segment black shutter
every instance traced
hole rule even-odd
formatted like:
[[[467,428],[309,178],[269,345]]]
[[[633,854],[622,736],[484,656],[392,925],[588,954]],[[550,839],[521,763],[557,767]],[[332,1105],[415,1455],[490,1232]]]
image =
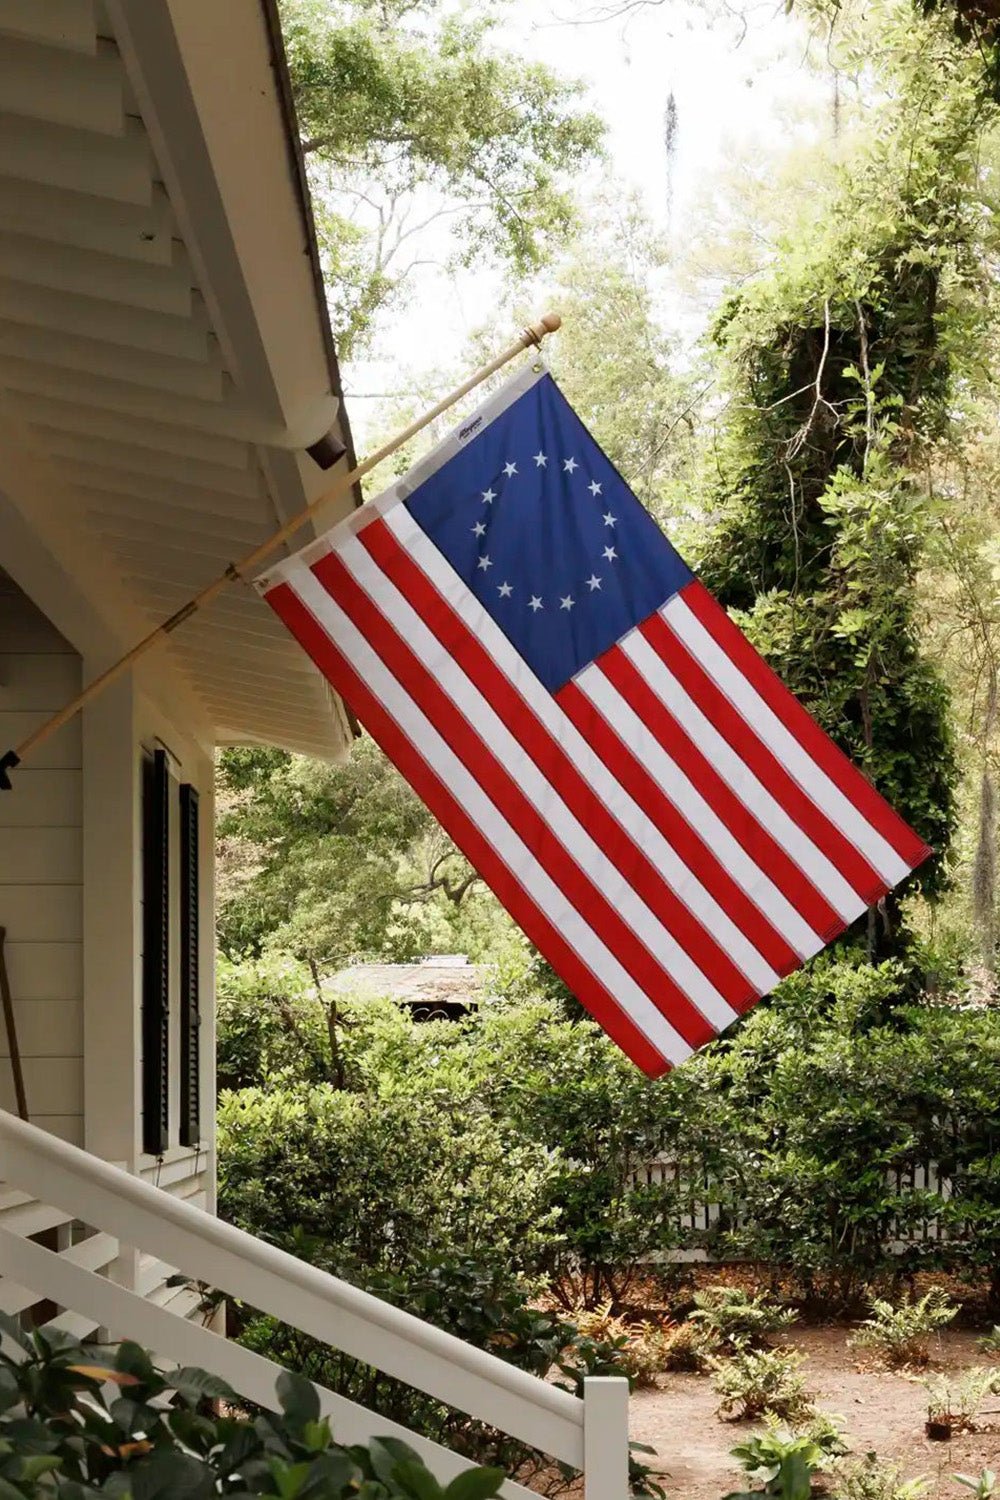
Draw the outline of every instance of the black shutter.
[[[181,1096],[180,1143],[185,1146],[197,1146],[200,1140],[199,889],[199,799],[194,787],[183,783],[180,788],[181,838],[180,950]]]
[[[169,776],[166,752],[158,750],[144,760],[143,771],[143,924],[142,991],[142,1135],[144,1152],[161,1155],[169,1145],[169,1009],[170,957],[169,927],[170,907],[169,810]]]

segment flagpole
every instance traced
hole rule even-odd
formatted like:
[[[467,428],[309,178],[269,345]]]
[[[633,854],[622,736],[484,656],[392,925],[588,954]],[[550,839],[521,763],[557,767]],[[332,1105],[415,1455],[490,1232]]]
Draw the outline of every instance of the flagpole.
[[[322,508],[349,492],[355,483],[488,378],[528,348],[540,346],[543,339],[561,327],[561,316],[550,312],[524,329],[518,338],[456,388],[354,468],[340,476],[327,490],[241,559],[233,563],[105,671],[91,681],[85,689],[14,748],[0,756],[0,789],[10,790],[9,772],[159,643],[200,610],[210,605],[232,583],[248,581],[248,577],[271,553],[311,519]]]

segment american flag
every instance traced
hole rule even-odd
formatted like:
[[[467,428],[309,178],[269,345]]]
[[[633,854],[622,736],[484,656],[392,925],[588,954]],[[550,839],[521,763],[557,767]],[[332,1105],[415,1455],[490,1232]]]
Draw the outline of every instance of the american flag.
[[[544,371],[522,371],[392,488],[258,582],[265,597],[548,961],[616,1042],[650,1076],[659,1075],[714,1037],[906,876],[930,852],[803,709],[677,554]]]

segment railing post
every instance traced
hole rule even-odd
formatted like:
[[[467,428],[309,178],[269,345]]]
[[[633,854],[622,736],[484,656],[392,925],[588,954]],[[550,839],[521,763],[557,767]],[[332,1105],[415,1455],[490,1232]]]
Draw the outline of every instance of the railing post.
[[[595,1377],[588,1377],[584,1383],[584,1500],[628,1500],[629,1492],[628,1381],[622,1377]]]

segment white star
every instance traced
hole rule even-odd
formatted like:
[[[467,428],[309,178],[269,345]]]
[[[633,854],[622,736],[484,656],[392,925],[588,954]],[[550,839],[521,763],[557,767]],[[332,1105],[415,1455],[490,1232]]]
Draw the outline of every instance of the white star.
[[[573,473],[578,466],[576,459],[572,457],[564,461],[564,472]]]
[[[561,610],[571,610],[575,602],[571,596],[565,596],[561,598],[560,607]]]
[[[504,472],[507,477],[511,477],[518,473],[516,466],[513,462],[508,462],[504,467]]]
[[[609,512],[603,515],[603,519],[605,526],[614,527],[617,519],[614,515]]]
[[[595,573],[587,580],[589,588],[591,592],[601,588],[601,580]]]
[[[486,523],[478,522],[471,528],[473,534],[477,537],[480,537],[484,535],[486,531]]]
[[[602,493],[602,485],[593,480],[588,487],[591,494],[596,497]]]
[[[534,461],[537,467],[546,467],[547,463],[547,456],[541,451],[534,456]]]
[[[485,554],[478,559],[478,568],[481,570],[488,570],[492,565],[492,561],[488,555]]]
[[[613,561],[617,556],[616,548],[610,546],[603,549],[603,554],[608,561]]]
[[[529,602],[529,606],[534,613],[543,608],[543,602],[539,596],[532,596]]]
[[[491,504],[496,497],[495,491],[494,493],[491,488],[482,493],[482,499],[485,504]]]
[[[498,586],[498,592],[502,598],[507,598],[511,596],[513,589],[509,582],[506,581]]]

